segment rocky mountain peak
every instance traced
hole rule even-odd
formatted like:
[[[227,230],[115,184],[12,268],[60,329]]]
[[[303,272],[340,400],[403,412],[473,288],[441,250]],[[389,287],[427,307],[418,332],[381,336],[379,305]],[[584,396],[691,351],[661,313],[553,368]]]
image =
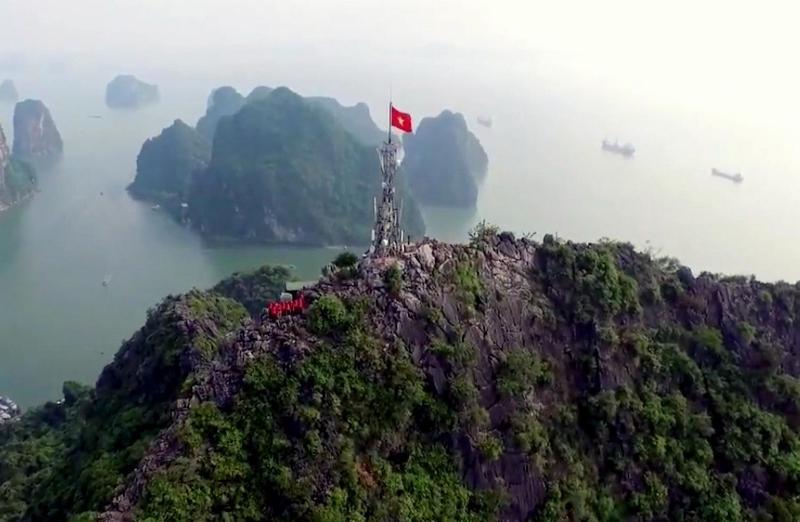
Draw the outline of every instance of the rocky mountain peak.
[[[699,518],[717,520],[796,519],[799,477],[789,464],[800,449],[800,347],[800,286],[762,283],[750,278],[696,274],[668,259],[657,259],[622,242],[572,243],[545,236],[540,243],[481,225],[465,246],[424,240],[394,258],[340,256],[318,282],[302,291],[310,306],[302,312],[271,318],[258,314],[263,305],[278,298],[287,271],[266,269],[252,275],[237,275],[209,291],[170,297],[148,314],[147,324],[124,346],[103,373],[94,394],[72,390],[66,403],[27,413],[0,437],[0,461],[12,463],[4,472],[17,481],[3,490],[31,518],[102,512],[101,520],[192,519],[218,512],[231,519],[280,518],[295,520],[570,520],[578,518],[660,520]],[[39,436],[60,449],[18,472],[15,441],[35,428],[24,440],[34,448]],[[57,432],[36,422],[36,418],[62,419]]]
[[[13,152],[14,156],[26,161],[38,164],[50,164],[61,158],[63,151],[63,142],[50,112],[41,100],[28,99],[16,104],[14,114],[14,137]]]

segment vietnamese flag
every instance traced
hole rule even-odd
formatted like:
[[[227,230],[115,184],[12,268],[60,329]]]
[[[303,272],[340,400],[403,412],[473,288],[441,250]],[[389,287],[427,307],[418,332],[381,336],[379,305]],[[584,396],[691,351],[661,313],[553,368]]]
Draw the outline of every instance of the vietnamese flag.
[[[394,106],[390,106],[391,126],[399,129],[405,132],[412,132],[412,119],[410,114],[399,111]]]

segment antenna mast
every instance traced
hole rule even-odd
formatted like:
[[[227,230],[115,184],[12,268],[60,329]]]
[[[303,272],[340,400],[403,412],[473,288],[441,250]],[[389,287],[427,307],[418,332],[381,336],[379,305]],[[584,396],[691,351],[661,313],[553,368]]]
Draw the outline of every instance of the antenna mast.
[[[369,253],[381,256],[393,255],[402,252],[402,234],[400,226],[400,214],[396,200],[395,178],[397,173],[397,144],[391,141],[391,101],[389,105],[390,120],[387,140],[378,151],[381,163],[382,188],[380,197],[375,214],[375,223],[372,234],[372,243]]]

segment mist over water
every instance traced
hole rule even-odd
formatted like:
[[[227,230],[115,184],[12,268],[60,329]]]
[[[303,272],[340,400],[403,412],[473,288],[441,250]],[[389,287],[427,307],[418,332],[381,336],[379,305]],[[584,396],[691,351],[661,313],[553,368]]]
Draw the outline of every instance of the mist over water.
[[[230,16],[211,21],[222,5],[204,1],[180,6],[197,28],[174,25],[174,39],[166,28],[180,16],[176,7],[164,7],[162,25],[154,22],[152,39],[132,29],[137,19],[135,3],[121,2],[117,13],[98,2],[97,36],[35,41],[15,28],[8,32],[0,6],[0,41],[0,78],[13,77],[22,97],[41,98],[50,109],[66,145],[63,163],[40,176],[40,194],[0,217],[0,392],[28,405],[59,397],[60,383],[69,378],[91,383],[120,346],[144,321],[146,310],[168,293],[208,287],[232,272],[269,263],[294,264],[300,277],[313,277],[336,250],[254,246],[211,247],[194,233],[127,195],[141,143],[179,117],[192,126],[203,113],[210,89],[229,83],[245,95],[254,85],[287,86],[301,94],[334,96],[345,104],[367,101],[377,124],[383,128],[390,86],[395,104],[419,120],[447,109],[463,112],[491,158],[476,210],[424,209],[429,235],[448,241],[464,241],[471,226],[483,219],[518,233],[555,234],[567,239],[590,242],[606,236],[675,257],[695,269],[794,281],[800,279],[800,247],[795,229],[800,209],[797,103],[790,94],[797,78],[778,82],[773,70],[744,52],[739,76],[731,77],[730,60],[712,61],[706,48],[707,68],[687,59],[695,49],[677,42],[674,57],[666,44],[644,46],[654,59],[643,62],[644,51],[630,50],[613,38],[615,30],[646,38],[646,29],[608,26],[601,36],[563,16],[565,51],[560,50],[559,32],[525,7],[510,5],[503,19],[470,5],[458,11],[455,27],[442,29],[414,14],[414,1],[391,15],[411,33],[408,41],[390,41],[385,34],[392,17],[361,3],[326,18],[326,10],[308,9],[309,28],[292,32],[283,27],[296,13],[279,8],[237,31],[225,25]],[[136,111],[110,111],[103,105],[105,83],[122,72],[159,85],[162,103]],[[600,150],[603,138],[632,142],[638,151],[630,160]],[[739,185],[709,175],[712,167],[745,176]],[[0,122],[10,139],[12,107],[0,105]],[[582,30],[606,47],[594,51],[577,37]],[[37,20],[43,32],[60,27],[58,20]],[[491,130],[475,124],[478,115],[493,117]],[[427,12],[436,20],[456,11],[445,1],[441,14]],[[238,14],[261,9],[243,1]],[[98,38],[108,38],[108,50],[99,49]],[[66,27],[88,27],[66,18]],[[527,15],[537,30],[524,30]],[[107,289],[100,282],[109,274],[113,280]]]

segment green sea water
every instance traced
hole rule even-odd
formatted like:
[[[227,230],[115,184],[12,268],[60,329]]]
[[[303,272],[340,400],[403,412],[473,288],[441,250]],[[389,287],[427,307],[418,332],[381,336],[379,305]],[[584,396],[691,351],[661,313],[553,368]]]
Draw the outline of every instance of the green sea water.
[[[193,125],[192,112],[204,109],[204,99],[184,100],[167,100],[160,105],[137,111],[114,112],[102,106],[102,84],[98,92],[91,91],[82,101],[53,95],[46,99],[65,142],[65,155],[59,166],[39,174],[40,192],[25,203],[0,216],[0,395],[8,395],[25,407],[60,397],[61,382],[69,379],[92,383],[123,341],[145,322],[146,311],[166,295],[194,288],[208,288],[234,271],[251,269],[267,263],[292,264],[300,278],[311,278],[338,253],[337,249],[260,246],[213,246],[204,242],[196,233],[174,222],[169,216],[129,197],[124,187],[133,180],[136,156],[144,139],[157,133],[183,111]],[[1,106],[0,123],[10,135],[12,107]]]

